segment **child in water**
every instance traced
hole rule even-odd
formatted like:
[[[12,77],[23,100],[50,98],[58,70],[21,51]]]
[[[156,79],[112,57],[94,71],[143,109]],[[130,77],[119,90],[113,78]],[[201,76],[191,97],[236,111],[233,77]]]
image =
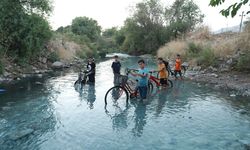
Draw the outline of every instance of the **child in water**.
[[[145,66],[145,61],[142,59],[138,61],[139,69],[138,73],[131,73],[131,75],[139,77],[138,80],[138,87],[135,89],[138,89],[140,94],[141,99],[146,99],[147,95],[148,81],[148,76],[149,70],[145,67],[146,65]]]

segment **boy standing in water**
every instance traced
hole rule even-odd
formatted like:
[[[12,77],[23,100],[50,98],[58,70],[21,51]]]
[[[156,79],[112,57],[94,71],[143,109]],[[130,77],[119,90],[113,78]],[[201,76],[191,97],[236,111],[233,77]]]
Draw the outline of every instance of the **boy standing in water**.
[[[168,75],[167,67],[164,62],[163,58],[159,57],[161,58],[158,58],[158,70],[152,72],[159,72],[159,74],[160,84],[164,87],[168,86],[167,85]]]
[[[139,77],[138,80],[138,86],[137,88],[139,91],[141,99],[146,99],[147,95],[148,79],[148,73],[149,73],[148,69],[145,68],[145,61],[142,59],[138,61],[139,68],[140,68],[138,73],[131,73],[131,75]]]
[[[118,78],[120,75],[121,63],[119,62],[118,57],[116,54],[114,57],[114,61],[111,66],[112,69],[114,74],[114,84],[118,84],[119,80],[118,82]]]
[[[91,57],[89,57],[87,65],[87,75],[89,80],[87,81],[90,83],[95,83],[95,70],[96,64],[95,66],[94,59]]]
[[[177,57],[175,61],[175,66],[174,75],[176,80],[177,78],[177,74],[178,72],[181,78],[182,79],[183,79],[181,71],[181,61],[180,56],[181,55],[177,54]]]

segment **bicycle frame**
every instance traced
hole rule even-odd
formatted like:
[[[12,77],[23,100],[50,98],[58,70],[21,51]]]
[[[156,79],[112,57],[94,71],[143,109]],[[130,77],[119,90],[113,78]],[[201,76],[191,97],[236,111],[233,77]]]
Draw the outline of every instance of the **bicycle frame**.
[[[132,94],[134,91],[127,83],[123,85],[120,85],[130,93],[128,94]]]
[[[149,80],[154,82],[157,86],[161,86],[160,81],[160,79],[152,75],[152,72],[149,77]]]

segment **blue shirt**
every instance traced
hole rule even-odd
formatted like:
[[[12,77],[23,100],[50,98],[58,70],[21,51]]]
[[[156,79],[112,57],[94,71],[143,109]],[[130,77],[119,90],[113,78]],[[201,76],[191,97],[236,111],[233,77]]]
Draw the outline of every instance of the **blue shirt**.
[[[142,69],[139,69],[138,75],[139,74],[143,75],[147,74],[148,75],[144,77],[140,77],[139,75],[138,80],[138,86],[147,86],[148,84],[148,78],[149,70],[146,68]]]

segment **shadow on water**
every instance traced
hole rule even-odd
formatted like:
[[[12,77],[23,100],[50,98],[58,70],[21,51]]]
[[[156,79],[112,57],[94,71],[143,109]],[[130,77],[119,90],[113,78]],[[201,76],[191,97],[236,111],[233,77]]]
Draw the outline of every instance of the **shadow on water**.
[[[132,130],[133,135],[137,137],[138,137],[142,136],[143,132],[143,129],[146,124],[147,120],[147,116],[146,112],[147,104],[145,102],[141,101],[135,101],[130,103],[132,104],[130,105],[133,105],[135,109],[134,112],[134,126]]]
[[[96,99],[96,91],[95,84],[86,84],[88,85],[83,85],[83,87],[79,88],[75,88],[75,89],[79,94],[80,101],[86,101],[90,109],[93,109],[94,107],[94,103]]]

